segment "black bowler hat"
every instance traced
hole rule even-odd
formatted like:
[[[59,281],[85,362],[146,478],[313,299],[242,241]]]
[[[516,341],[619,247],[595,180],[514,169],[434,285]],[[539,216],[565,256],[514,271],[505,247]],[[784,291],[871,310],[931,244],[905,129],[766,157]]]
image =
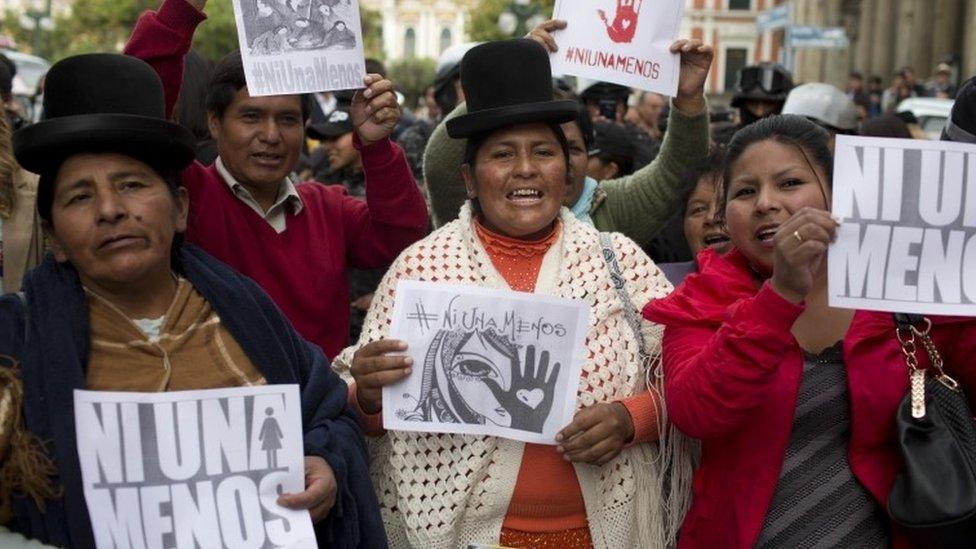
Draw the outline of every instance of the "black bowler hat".
[[[569,100],[554,101],[551,70],[548,54],[539,44],[529,39],[510,40],[490,42],[474,47],[465,54],[460,64],[460,77],[469,113],[446,121],[446,127],[449,135],[454,138],[463,138],[515,124],[538,122],[564,123],[576,119],[577,103]]]
[[[190,164],[194,157],[195,139],[188,130],[166,119],[163,87],[160,78],[147,63],[133,57],[116,54],[87,54],[67,58],[53,65],[46,76],[42,121],[19,130],[13,134],[13,149],[18,162],[27,170],[44,175],[53,175],[68,156],[83,152],[118,152],[141,160],[158,170],[180,170]]]

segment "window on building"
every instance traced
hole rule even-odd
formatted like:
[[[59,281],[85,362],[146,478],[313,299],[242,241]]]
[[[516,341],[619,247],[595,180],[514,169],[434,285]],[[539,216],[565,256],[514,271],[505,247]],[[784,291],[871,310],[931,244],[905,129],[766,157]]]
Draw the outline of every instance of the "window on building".
[[[752,7],[752,0],[729,0],[729,10],[750,10]]]
[[[416,53],[416,35],[415,31],[412,27],[408,27],[405,31],[404,40],[404,57],[414,57]]]
[[[443,28],[440,35],[440,45],[439,43],[441,53],[452,45],[452,34],[449,28]]]
[[[724,90],[729,91],[733,89],[736,83],[736,77],[739,70],[746,66],[747,58],[747,50],[744,48],[729,48],[725,50],[725,57]]]

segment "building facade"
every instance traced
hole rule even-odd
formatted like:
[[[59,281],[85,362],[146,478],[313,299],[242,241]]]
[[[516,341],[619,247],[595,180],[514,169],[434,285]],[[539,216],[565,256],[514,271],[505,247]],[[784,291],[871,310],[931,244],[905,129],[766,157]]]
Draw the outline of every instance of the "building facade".
[[[849,71],[858,70],[866,76],[879,75],[887,82],[893,72],[905,66],[913,66],[921,79],[927,78],[938,63],[952,59],[961,79],[976,74],[976,7],[976,0],[686,0],[685,13],[678,36],[700,39],[716,47],[716,57],[707,86],[709,94],[727,94],[734,85],[736,72],[744,66],[762,61],[786,62],[785,35],[783,29],[758,33],[756,19],[760,13],[785,3],[790,3],[792,24],[844,28],[850,45],[837,49],[798,49],[791,54],[795,80],[799,82],[821,81],[843,86]],[[363,5],[382,14],[384,50],[388,61],[410,56],[436,58],[449,46],[467,42],[466,29],[469,10],[478,0],[361,0]],[[4,2],[25,2],[31,0],[0,0]]]
[[[684,17],[678,36],[702,40],[715,48],[716,56],[706,88],[707,93],[716,94],[730,92],[734,84],[737,71],[744,66],[766,60],[780,60],[783,31],[757,32],[756,19],[759,13],[783,3],[783,0],[686,0]]]
[[[387,60],[395,60],[407,57],[432,58],[437,59],[444,50],[450,46],[467,42],[466,27],[470,6],[477,0],[360,0],[363,6],[382,13],[382,28],[384,53]]]

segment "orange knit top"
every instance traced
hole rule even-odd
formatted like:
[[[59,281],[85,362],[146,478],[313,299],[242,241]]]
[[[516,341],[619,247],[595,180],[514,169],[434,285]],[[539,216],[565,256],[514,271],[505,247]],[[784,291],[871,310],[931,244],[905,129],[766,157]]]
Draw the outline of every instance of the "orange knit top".
[[[525,447],[520,470],[503,528],[525,532],[544,533],[588,528],[585,505],[573,465],[559,454],[554,446],[528,443]],[[561,232],[561,223],[557,221],[552,232],[545,238],[535,241],[517,240],[491,232],[476,220],[475,225],[476,233],[483,244],[494,266],[514,291],[533,292],[544,257]],[[654,401],[649,392],[623,401],[633,419],[635,431],[635,441],[647,440],[656,434],[657,422]]]
[[[558,547],[562,549],[574,549],[592,546],[589,536],[585,505],[577,476],[572,464],[564,459],[553,446],[527,443],[508,511],[504,520],[501,544],[512,547]],[[558,238],[563,227],[558,219],[552,231],[548,236],[536,241],[518,240],[494,233],[475,221],[475,229],[493,264],[512,290],[533,293],[545,255]],[[648,391],[621,401],[628,410],[634,425],[634,443],[647,441],[657,436],[657,415],[654,397]],[[357,412],[367,435],[374,436],[383,435],[382,413],[367,415],[360,409],[354,382],[349,386],[348,403]]]

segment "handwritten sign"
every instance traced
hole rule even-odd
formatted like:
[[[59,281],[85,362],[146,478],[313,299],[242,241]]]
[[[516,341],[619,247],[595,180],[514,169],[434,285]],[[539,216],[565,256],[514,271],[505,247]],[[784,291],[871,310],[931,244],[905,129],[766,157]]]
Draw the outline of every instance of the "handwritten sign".
[[[365,74],[363,46],[358,0],[233,0],[234,9],[248,92],[252,96],[301,94],[321,91],[362,88]]]
[[[383,426],[392,430],[493,435],[534,443],[555,444],[555,434],[572,420],[582,363],[585,357],[584,340],[588,324],[588,307],[584,302],[539,295],[467,286],[413,281],[399,281],[390,337],[406,341],[415,364],[413,373],[404,382],[383,388]]]
[[[680,65],[679,55],[670,53],[670,45],[676,39],[684,8],[684,0],[556,0],[553,17],[567,21],[567,29],[553,33],[559,49],[550,56],[554,74],[568,74],[656,92],[671,96],[676,95]]]
[[[97,546],[140,549],[213,547],[316,548],[316,543],[309,513],[282,508],[275,502],[280,494],[304,491],[303,451],[298,387],[292,384],[257,387],[160,393],[74,391],[78,448],[86,501]]]
[[[946,142],[855,137],[839,135],[837,139],[833,183],[833,213],[843,219],[836,243],[830,247],[828,259],[830,305],[838,307],[911,313],[976,316],[976,146]]]

